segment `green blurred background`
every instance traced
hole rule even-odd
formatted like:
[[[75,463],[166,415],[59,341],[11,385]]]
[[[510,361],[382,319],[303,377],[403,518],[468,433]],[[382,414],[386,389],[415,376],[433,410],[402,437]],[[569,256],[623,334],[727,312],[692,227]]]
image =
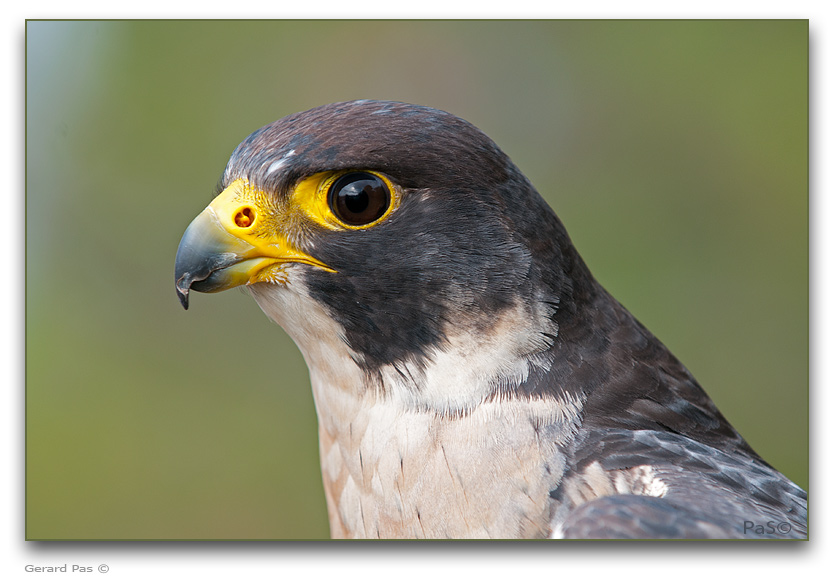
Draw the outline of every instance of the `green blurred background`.
[[[324,538],[329,534],[318,466],[316,420],[306,367],[294,344],[242,291],[193,296],[191,310],[183,312],[173,289],[173,259],[186,224],[209,202],[231,150],[251,131],[284,115],[329,102],[359,98],[396,99],[446,109],[478,125],[512,157],[559,214],[596,277],[686,364],[730,420],[762,456],[808,489],[808,22],[798,21],[519,21],[28,22],[26,31],[27,533],[29,539],[219,539]]]

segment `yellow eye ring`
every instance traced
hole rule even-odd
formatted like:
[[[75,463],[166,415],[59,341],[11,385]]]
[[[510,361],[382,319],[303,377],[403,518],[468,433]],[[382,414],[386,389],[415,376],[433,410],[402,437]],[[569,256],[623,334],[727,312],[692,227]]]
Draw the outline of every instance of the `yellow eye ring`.
[[[369,229],[386,220],[391,213],[399,206],[401,199],[401,189],[386,176],[374,170],[350,169],[337,171],[317,173],[300,181],[293,189],[290,204],[302,212],[312,221],[328,229],[337,231]]]
[[[331,177],[323,186],[327,193],[328,206],[333,215],[346,227],[357,227],[368,226],[376,222],[385,215],[392,202],[392,193],[388,183],[377,174],[364,171],[352,171]]]

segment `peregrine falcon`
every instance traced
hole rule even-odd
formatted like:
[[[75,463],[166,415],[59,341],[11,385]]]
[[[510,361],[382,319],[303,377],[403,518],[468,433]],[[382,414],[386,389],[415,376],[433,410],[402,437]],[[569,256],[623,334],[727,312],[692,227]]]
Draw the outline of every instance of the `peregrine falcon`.
[[[807,494],[758,456],[722,415],[686,367],[594,279],[553,211],[503,151],[476,127],[450,113],[406,103],[364,100],[326,105],[283,118],[252,133],[233,152],[218,185],[218,195],[186,229],[177,251],[174,283],[185,309],[190,291],[215,292],[244,285],[267,316],[282,326],[298,345],[309,369],[319,426],[320,462],[333,538],[806,538]]]

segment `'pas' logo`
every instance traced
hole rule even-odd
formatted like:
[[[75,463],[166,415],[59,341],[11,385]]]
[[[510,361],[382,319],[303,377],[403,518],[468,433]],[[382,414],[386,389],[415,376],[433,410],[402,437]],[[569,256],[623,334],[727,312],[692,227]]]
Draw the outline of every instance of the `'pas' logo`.
[[[791,530],[791,525],[787,522],[777,522],[769,521],[763,524],[758,524],[751,521],[744,521],[743,526],[744,535],[752,534],[753,535],[783,535],[788,534]]]

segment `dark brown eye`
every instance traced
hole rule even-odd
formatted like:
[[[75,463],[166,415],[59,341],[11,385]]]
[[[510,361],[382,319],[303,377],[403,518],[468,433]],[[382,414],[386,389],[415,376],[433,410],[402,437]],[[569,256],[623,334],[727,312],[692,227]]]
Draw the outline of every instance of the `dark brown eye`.
[[[370,173],[362,172],[351,172],[336,179],[331,186],[328,195],[329,205],[336,217],[346,224],[354,226],[359,226],[371,223],[380,218],[387,210],[391,201],[391,195],[385,182],[379,177]]]

